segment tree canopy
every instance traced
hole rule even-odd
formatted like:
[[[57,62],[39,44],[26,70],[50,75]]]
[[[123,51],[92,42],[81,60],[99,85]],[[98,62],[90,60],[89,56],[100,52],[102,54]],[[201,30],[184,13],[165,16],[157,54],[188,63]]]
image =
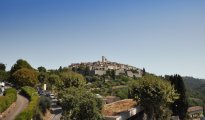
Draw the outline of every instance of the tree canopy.
[[[163,80],[158,77],[151,75],[146,74],[145,76],[134,82],[131,86],[131,94],[134,99],[138,102],[145,108],[145,112],[147,113],[150,120],[153,119],[162,120],[169,119],[170,115],[171,117],[171,112],[169,109],[170,105],[177,99],[178,99],[178,95],[176,92],[176,91],[172,85],[167,81]]]
[[[60,98],[62,99],[62,103],[63,113],[62,112],[63,119],[70,120],[100,120],[104,117],[101,116],[102,103],[103,102],[99,99],[93,94],[83,88],[69,87],[71,88],[69,88],[65,90],[60,93]]]
[[[2,63],[0,63],[0,71],[5,71],[6,69],[6,65]]]
[[[8,79],[9,77],[9,73],[5,71],[1,71],[0,69],[0,81],[4,81]]]
[[[64,84],[64,86],[65,88],[70,87],[81,87],[85,85],[86,83],[86,81],[84,77],[80,74],[76,73],[72,71],[66,71],[68,72],[64,72],[60,73],[60,77],[62,80]]]
[[[38,75],[38,81],[41,83],[45,83],[47,81],[49,74],[45,72],[40,72]]]
[[[25,60],[21,59],[17,60],[17,61],[12,67],[10,73],[11,71],[11,75],[12,74],[18,70],[23,68],[32,69],[33,69],[31,65]]]
[[[31,87],[35,86],[38,82],[37,77],[37,73],[33,70],[25,68],[24,68],[17,70],[14,74],[13,72],[12,78],[12,82],[16,84],[18,87],[27,86],[31,86]]]
[[[46,72],[46,68],[41,66],[39,68],[38,66],[38,71],[41,72]]]
[[[6,73],[6,65],[2,63],[0,63],[0,81],[4,81],[8,79],[9,75],[7,71]]]
[[[50,85],[51,89],[62,88],[60,87],[64,84],[63,83],[59,76],[55,74],[51,74],[48,78],[48,84]]]

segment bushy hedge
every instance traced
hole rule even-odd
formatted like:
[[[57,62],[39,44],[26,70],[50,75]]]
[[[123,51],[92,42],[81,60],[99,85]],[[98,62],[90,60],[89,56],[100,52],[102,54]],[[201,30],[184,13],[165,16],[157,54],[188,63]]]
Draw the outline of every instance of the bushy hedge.
[[[4,112],[12,103],[16,101],[17,97],[17,93],[16,89],[12,88],[10,88],[5,91],[5,95],[0,97],[0,113]]]
[[[21,94],[28,98],[30,102],[29,103],[28,107],[23,110],[16,118],[15,120],[31,120],[33,117],[36,111],[36,110],[38,107],[39,98],[37,93],[35,89],[31,87],[25,86],[26,87],[22,87]]]

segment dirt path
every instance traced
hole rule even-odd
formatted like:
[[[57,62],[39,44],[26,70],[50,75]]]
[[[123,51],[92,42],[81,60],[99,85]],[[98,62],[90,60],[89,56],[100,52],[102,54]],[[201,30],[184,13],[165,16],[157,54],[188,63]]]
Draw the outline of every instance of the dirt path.
[[[17,95],[16,107],[12,110],[10,112],[5,118],[4,120],[14,120],[17,115],[25,108],[28,106],[28,101],[29,103],[28,99],[27,99],[24,97],[20,95]]]

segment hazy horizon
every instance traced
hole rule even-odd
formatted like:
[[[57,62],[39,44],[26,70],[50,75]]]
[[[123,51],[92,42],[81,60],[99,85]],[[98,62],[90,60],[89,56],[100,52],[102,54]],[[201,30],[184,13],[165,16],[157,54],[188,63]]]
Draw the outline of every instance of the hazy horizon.
[[[205,6],[205,1],[201,0],[185,0],[177,1],[179,0],[162,1],[164,0],[153,1],[149,0],[145,1],[139,1],[131,0],[127,1],[121,0],[105,0],[101,1],[91,0],[87,1],[79,0],[64,0],[60,1],[54,0],[2,0],[0,3],[0,63],[7,64],[7,70],[10,70],[11,66],[19,59],[25,59],[34,67],[44,66],[49,69],[57,69],[61,66],[67,66],[73,63],[94,61],[101,60],[101,56],[105,56],[108,60],[131,65],[140,68],[144,67],[147,71],[157,75],[174,74],[179,74],[183,76],[192,76],[198,78],[205,78],[205,46]]]

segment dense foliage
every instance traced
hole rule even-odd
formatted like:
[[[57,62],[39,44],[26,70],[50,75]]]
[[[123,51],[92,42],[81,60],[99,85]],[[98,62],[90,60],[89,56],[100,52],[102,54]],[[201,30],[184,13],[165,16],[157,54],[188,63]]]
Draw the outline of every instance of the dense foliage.
[[[128,99],[129,97],[129,92],[128,87],[120,87],[122,88],[113,89],[113,94],[121,99]]]
[[[6,81],[7,80],[9,76],[8,72],[6,72],[6,65],[2,63],[0,63],[0,83],[2,81]]]
[[[48,83],[48,87],[52,90],[57,90],[61,88],[63,84],[63,82],[60,78],[59,75],[53,74],[51,74],[48,78],[48,80],[47,80],[49,84]]]
[[[86,82],[84,78],[81,74],[76,73],[72,71],[66,71],[68,72],[64,72],[60,73],[60,77],[64,84],[63,84],[65,88],[69,87],[73,87],[71,86],[76,87],[81,87],[85,86]]]
[[[5,95],[4,96],[0,96],[0,113],[1,113],[7,109],[12,103],[16,101],[17,97],[17,93],[16,89],[12,88],[10,88],[5,91]]]
[[[18,70],[23,68],[32,69],[33,69],[31,65],[25,60],[21,59],[17,60],[17,61],[12,67],[10,71],[11,73],[12,74]]]
[[[13,81],[14,84],[15,82],[15,85],[19,87],[26,86],[30,86],[34,87],[38,82],[37,77],[37,73],[33,70],[25,68],[23,68],[18,70],[12,75]]]
[[[104,96],[108,96],[113,95],[111,96],[116,96],[122,99],[127,98],[128,98],[128,84],[130,84],[130,82],[135,81],[134,79],[124,76],[116,76],[115,80],[111,80],[103,81],[103,76],[91,76],[93,77],[89,77],[89,79],[91,82],[91,84],[86,87],[90,88],[93,93],[99,94]],[[106,79],[108,79],[107,77]]]
[[[46,83],[48,79],[49,75],[48,73],[44,72],[39,72],[38,75],[38,81],[43,84],[44,83]]]
[[[42,67],[38,67],[38,71],[41,72],[46,72],[47,71],[46,68],[41,66]]]
[[[38,107],[39,102],[39,98],[37,93],[35,89],[31,87],[27,86],[23,87],[22,86],[21,93],[21,94],[28,98],[29,100],[29,105],[17,116],[15,120],[31,120],[35,115],[36,111]]]
[[[38,81],[43,84],[47,84],[47,89],[52,91],[55,92],[59,92],[61,90],[65,89],[69,87],[84,87],[86,85],[86,81],[84,77],[80,74],[74,72],[66,68],[61,68],[61,69],[53,71],[47,72],[39,72],[38,75]]]
[[[101,112],[102,107],[102,103],[100,99],[96,98],[96,96],[85,89],[84,88],[80,88],[72,87],[65,90],[60,93],[60,97],[62,100],[62,105],[63,111],[62,116],[63,114],[63,119],[70,120],[98,120],[102,119]]]
[[[6,65],[2,63],[0,63],[0,71],[5,71],[6,69]]]
[[[134,82],[133,83],[131,86],[131,94],[134,99],[138,102],[140,102],[141,106],[144,107],[146,113],[147,113],[150,120],[152,119],[163,120],[170,119],[171,115],[172,114],[170,108],[169,110],[171,103],[173,103],[179,97],[174,88],[168,81],[163,80],[158,77],[154,77],[156,76],[146,74],[145,76]]]
[[[178,116],[180,116],[178,117],[182,120],[186,119],[187,115],[188,103],[186,92],[186,90],[182,77],[179,75],[175,75],[173,76],[169,76],[169,78],[168,79],[177,91],[177,93],[179,93],[180,94],[179,99],[176,100],[171,106],[173,113],[173,115]]]
[[[5,71],[1,70],[0,71],[0,82],[3,81],[9,80],[8,79],[9,77],[9,73]]]

